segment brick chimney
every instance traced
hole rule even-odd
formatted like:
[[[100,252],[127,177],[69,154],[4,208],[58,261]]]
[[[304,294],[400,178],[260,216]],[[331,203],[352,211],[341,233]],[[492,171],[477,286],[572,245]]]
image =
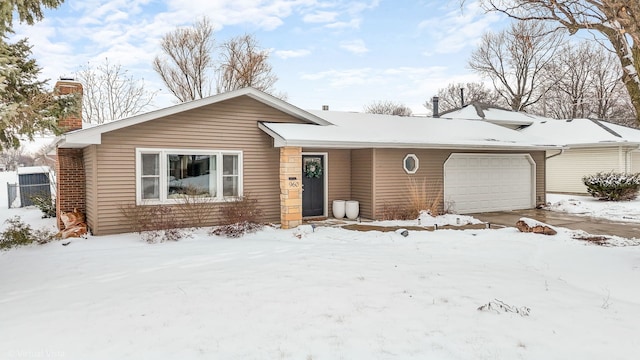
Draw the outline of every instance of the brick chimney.
[[[62,78],[54,85],[54,95],[65,95],[78,93],[80,98],[78,106],[78,110],[77,114],[71,114],[60,120],[58,126],[66,132],[81,129],[82,129],[82,100],[83,88],[81,83],[72,78]]]
[[[62,230],[63,226],[60,215],[61,211],[69,212],[77,210],[84,213],[86,210],[85,185],[85,174],[83,154],[83,149],[69,148],[63,148],[57,147],[56,175],[56,184],[57,188],[56,201],[56,209],[58,228]],[[79,94],[78,114],[71,114],[59,120],[59,127],[65,132],[82,129],[81,104],[83,89],[82,84],[71,78],[62,78],[54,85],[54,94],[58,95]]]

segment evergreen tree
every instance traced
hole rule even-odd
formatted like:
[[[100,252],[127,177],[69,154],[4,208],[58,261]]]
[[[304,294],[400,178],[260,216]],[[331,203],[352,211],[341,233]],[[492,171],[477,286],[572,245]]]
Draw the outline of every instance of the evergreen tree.
[[[62,4],[65,0],[2,0],[0,3],[0,35],[3,35],[8,32],[12,32],[13,15],[15,11],[18,14],[20,22],[24,22],[30,25],[43,18],[43,8],[56,8]]]
[[[68,113],[76,111],[77,98],[73,95],[57,96],[45,89],[46,81],[37,80],[41,70],[35,60],[30,58],[32,51],[27,39],[20,40],[15,43],[8,43],[6,39],[6,33],[12,32],[13,15],[14,11],[18,14],[20,21],[32,24],[43,17],[43,8],[54,8],[60,5],[64,0],[1,0],[0,5],[0,151],[4,148],[18,148],[20,144],[20,138],[25,137],[31,139],[35,133],[47,130],[57,130],[56,125],[58,119]]]
[[[20,146],[19,137],[32,138],[34,133],[47,130],[56,130],[56,120],[68,112],[75,111],[75,106],[77,99],[73,96],[67,96],[57,97],[44,89],[46,82],[37,79],[40,69],[34,59],[30,59],[31,48],[26,39],[11,44],[0,38],[0,150],[5,147],[16,148]]]

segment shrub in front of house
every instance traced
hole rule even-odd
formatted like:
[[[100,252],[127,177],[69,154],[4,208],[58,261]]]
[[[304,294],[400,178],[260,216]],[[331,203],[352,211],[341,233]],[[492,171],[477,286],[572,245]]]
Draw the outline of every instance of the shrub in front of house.
[[[440,182],[435,182],[429,183],[426,178],[422,178],[420,181],[414,177],[410,177],[407,184],[408,204],[407,209],[409,213],[408,215],[410,219],[417,219],[422,211],[426,211],[433,216],[437,216],[440,214],[440,210],[443,200],[443,189]]]
[[[10,249],[15,247],[28,245],[33,243],[42,244],[48,243],[55,238],[55,233],[45,230],[46,229],[33,230],[29,224],[24,223],[19,216],[15,216],[6,220],[5,223],[9,225],[4,231],[0,233],[0,250]]]
[[[258,200],[252,197],[248,193],[241,197],[241,198],[229,201],[222,205],[220,209],[221,220],[224,225],[213,228],[210,234],[235,238],[243,236],[245,234],[255,232],[262,228],[261,218],[263,213],[261,208],[258,205]]]
[[[398,204],[390,204],[384,201],[382,211],[381,220],[412,220],[416,218],[414,213],[405,206],[402,206]]]
[[[167,241],[177,241],[187,236],[187,232],[179,226],[178,220],[171,207],[162,205],[141,205],[129,204],[127,205],[121,205],[119,209],[122,214],[125,218],[131,230],[140,234],[141,238],[149,243],[155,243]]]
[[[582,179],[587,188],[588,193],[599,200],[616,201],[632,200],[636,198],[640,189],[640,173],[631,174],[614,172],[600,172],[593,175],[584,176]]]
[[[381,217],[382,220],[414,220],[418,218],[422,211],[426,211],[433,216],[438,216],[440,213],[440,209],[443,204],[443,190],[440,182],[433,182],[429,183],[425,177],[421,179],[413,177],[408,177],[406,185],[406,200],[399,203],[390,203],[384,202]]]

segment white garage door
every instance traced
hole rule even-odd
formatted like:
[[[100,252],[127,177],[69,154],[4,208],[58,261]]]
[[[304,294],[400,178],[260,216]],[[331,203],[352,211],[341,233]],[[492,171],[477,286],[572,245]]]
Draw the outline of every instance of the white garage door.
[[[509,210],[533,208],[535,204],[535,161],[527,154],[469,154],[453,153],[444,164],[444,190],[445,204],[450,211],[461,214],[466,213]]]

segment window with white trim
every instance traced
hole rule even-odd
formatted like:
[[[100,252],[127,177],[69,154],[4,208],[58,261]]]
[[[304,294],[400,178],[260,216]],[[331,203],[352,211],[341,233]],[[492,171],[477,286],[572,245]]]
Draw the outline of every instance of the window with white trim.
[[[414,154],[407,154],[403,160],[403,167],[406,173],[409,174],[415,174],[417,171],[419,167],[419,161],[418,157]]]
[[[242,152],[236,151],[197,150],[175,149],[137,149],[136,158],[137,180],[137,203],[171,203],[184,196],[211,198],[218,200],[238,197],[242,195]]]

